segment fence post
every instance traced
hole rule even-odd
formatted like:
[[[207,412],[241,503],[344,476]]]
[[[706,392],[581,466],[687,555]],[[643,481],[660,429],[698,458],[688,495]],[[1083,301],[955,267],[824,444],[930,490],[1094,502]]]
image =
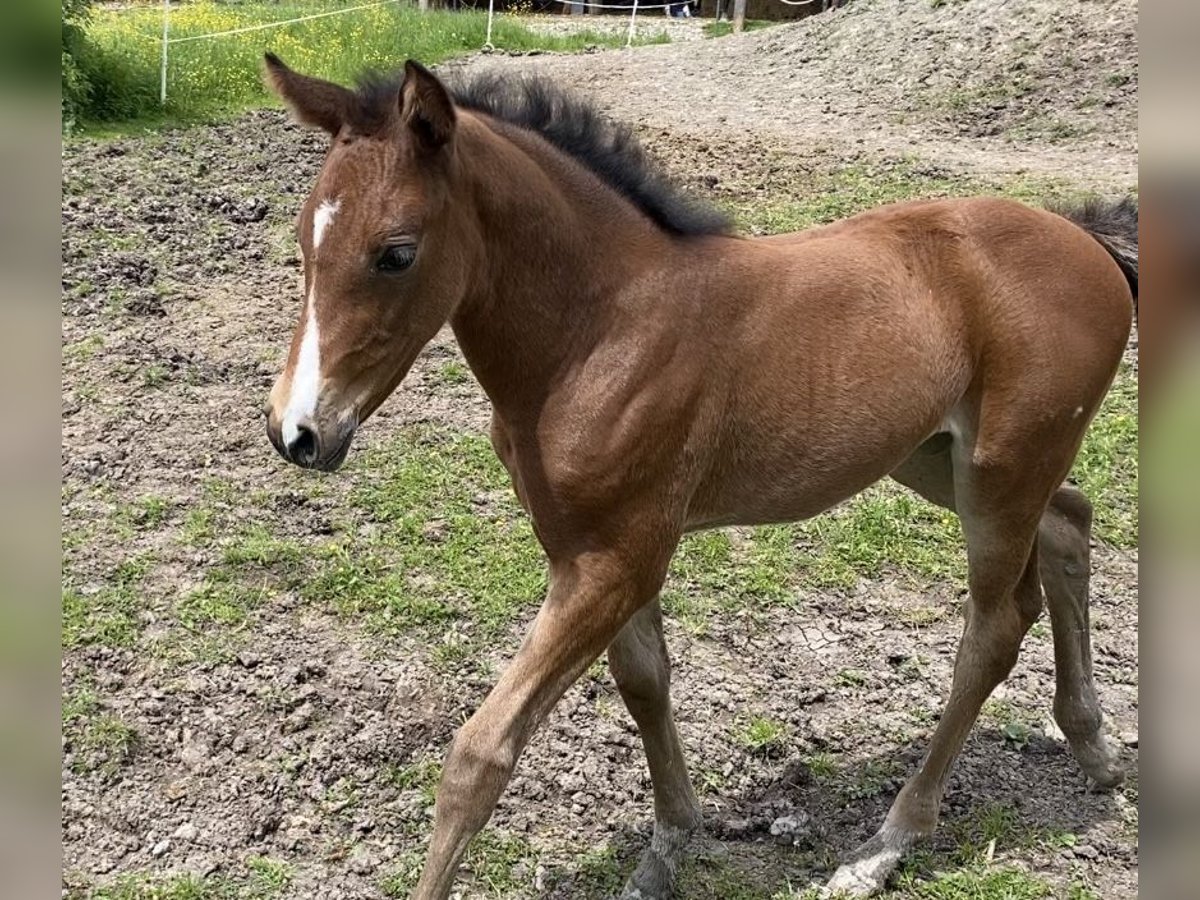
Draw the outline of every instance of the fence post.
[[[744,31],[746,8],[746,0],[734,0],[734,6],[732,30],[736,33]]]
[[[492,32],[494,12],[494,0],[489,0],[488,7],[488,15],[487,20],[485,41],[482,49],[488,51],[495,50],[494,46],[492,42]]]
[[[160,105],[165,107],[167,98],[168,54],[170,0],[163,0],[163,13],[161,59],[160,88]]]
[[[638,8],[638,0],[633,0],[630,23],[627,37],[626,48],[630,48],[634,39],[636,19]]]

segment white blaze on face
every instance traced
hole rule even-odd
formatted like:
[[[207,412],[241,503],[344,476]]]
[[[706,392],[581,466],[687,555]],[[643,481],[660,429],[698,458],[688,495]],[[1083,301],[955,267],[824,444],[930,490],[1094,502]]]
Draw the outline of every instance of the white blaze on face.
[[[282,419],[282,436],[285,446],[290,446],[298,438],[300,422],[310,422],[315,415],[321,384],[319,337],[319,327],[316,310],[316,274],[311,278],[306,310],[306,324],[295,368],[292,374],[289,399]],[[323,240],[339,208],[339,201],[325,200],[316,210],[313,220],[312,246],[314,254]]]
[[[313,224],[313,246],[314,252],[318,249],[328,229],[340,207],[340,201],[326,200],[319,206],[314,215]]]

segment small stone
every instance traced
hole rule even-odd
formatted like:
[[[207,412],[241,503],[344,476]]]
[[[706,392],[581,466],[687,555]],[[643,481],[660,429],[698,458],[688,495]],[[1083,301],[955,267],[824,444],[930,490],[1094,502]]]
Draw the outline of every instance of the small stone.
[[[283,721],[282,730],[285,734],[298,732],[303,730],[308,727],[315,715],[315,711],[312,705],[308,703],[304,703]]]
[[[800,810],[794,813],[778,817],[770,825],[770,834],[780,843],[797,843],[801,839],[806,836],[809,830],[809,816]]]
[[[151,850],[151,856],[157,858],[162,856],[170,849],[171,844],[169,839],[163,839],[154,845]]]
[[[351,854],[348,863],[350,870],[356,874],[363,875],[370,875],[377,867],[378,863],[368,852],[357,847]]]
[[[180,825],[173,833],[174,838],[184,841],[195,841],[199,834],[199,829],[193,824],[189,822]]]
[[[1083,844],[1073,848],[1073,855],[1077,858],[1092,860],[1096,859],[1099,855],[1098,850],[1093,846],[1089,844]]]

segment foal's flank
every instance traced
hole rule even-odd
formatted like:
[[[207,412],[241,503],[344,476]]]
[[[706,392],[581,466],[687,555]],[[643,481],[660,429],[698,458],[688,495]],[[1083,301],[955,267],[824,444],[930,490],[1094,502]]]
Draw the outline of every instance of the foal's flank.
[[[823,228],[767,239],[739,238],[720,214],[685,199],[653,166],[629,132],[543,80],[484,78],[448,87],[415,62],[396,77],[367,79],[357,91],[295,73],[268,55],[267,79],[300,119],[331,134],[329,155],[299,218],[306,292],[292,348],[268,405],[268,434],[279,452],[296,464],[330,471],[342,464],[356,430],[401,381],[422,347],[447,321],[493,406],[492,441],[547,555],[549,592],[513,662],[454,740],[445,764],[429,852],[414,897],[447,898],[468,842],[488,820],[528,739],[568,686],[603,652],[643,739],[655,794],[655,832],[622,896],[666,898],[689,837],[702,823],[672,715],[658,592],[679,539],[688,531],[720,525],[791,521],[815,515],[887,475],[960,516],[967,545],[970,599],[948,703],[920,768],[904,786],[876,836],[848,856],[829,887],[860,897],[881,889],[905,853],[933,832],[948,773],[985,699],[1013,666],[1020,643],[1047,598],[1053,628],[1057,674],[1055,715],[1085,773],[1106,787],[1121,778],[1093,685],[1088,618],[1090,503],[1063,481],[1116,370],[1129,333],[1137,283],[1136,204],[1094,205],[1060,214],[989,198],[890,205]]]

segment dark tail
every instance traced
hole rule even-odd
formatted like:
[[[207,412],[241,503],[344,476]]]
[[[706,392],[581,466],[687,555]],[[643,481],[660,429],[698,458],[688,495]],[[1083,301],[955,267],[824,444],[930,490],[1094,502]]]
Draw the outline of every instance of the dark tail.
[[[1075,223],[1094,237],[1108,252],[1116,262],[1125,276],[1131,289],[1136,315],[1138,298],[1138,200],[1130,195],[1116,201],[1088,200],[1079,205],[1053,207],[1053,211]]]

